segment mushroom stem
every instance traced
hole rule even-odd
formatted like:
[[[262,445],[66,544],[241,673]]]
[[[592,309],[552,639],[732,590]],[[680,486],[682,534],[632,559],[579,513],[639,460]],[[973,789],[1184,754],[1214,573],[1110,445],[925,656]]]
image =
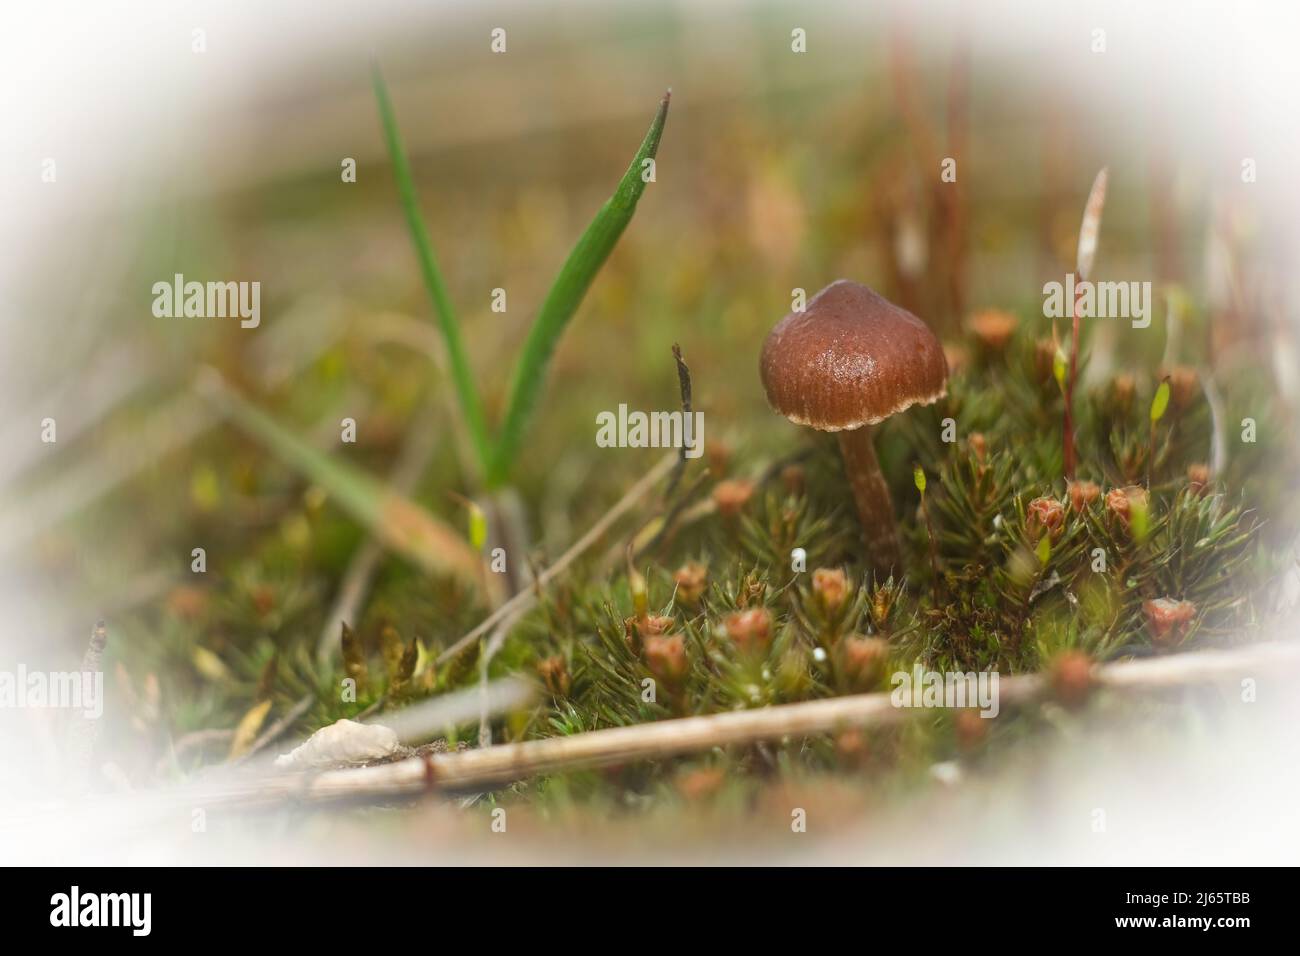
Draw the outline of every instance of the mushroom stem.
[[[875,453],[871,425],[851,430],[844,430],[837,433],[846,473],[849,479],[868,548],[868,562],[880,575],[900,570],[900,554],[890,494]]]

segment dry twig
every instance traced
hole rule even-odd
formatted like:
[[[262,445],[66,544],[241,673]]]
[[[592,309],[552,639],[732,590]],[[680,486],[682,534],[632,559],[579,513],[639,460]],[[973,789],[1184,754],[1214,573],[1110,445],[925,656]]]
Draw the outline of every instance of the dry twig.
[[[574,735],[412,758],[366,768],[265,777],[214,795],[213,799],[256,805],[288,799],[314,802],[411,794],[433,789],[487,788],[540,774],[674,756],[723,746],[816,735],[846,727],[881,726],[905,719],[911,711],[893,706],[889,692],[848,696],[749,710],[653,722]],[[1300,666],[1300,642],[1277,642],[1227,649],[1134,660],[1096,667],[1094,677],[1097,688],[1119,691],[1154,691],[1197,684],[1233,682],[1279,668]],[[1031,703],[1050,694],[1050,679],[1042,673],[1009,677],[999,682],[999,702],[1002,707]]]

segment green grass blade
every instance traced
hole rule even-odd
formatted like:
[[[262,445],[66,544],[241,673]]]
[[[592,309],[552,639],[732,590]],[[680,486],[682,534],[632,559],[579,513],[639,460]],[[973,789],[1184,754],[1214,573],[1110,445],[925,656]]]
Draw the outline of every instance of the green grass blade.
[[[481,559],[456,531],[420,506],[388,489],[374,477],[317,449],[232,389],[214,369],[205,369],[198,381],[198,390],[221,409],[234,424],[298,472],[327,491],[339,505],[386,546],[431,573],[450,574],[478,588],[482,585]]]
[[[464,420],[482,471],[489,470],[491,447],[484,412],[460,334],[459,326],[421,213],[411,171],[387,88],[379,68],[373,68],[373,85],[386,141],[402,205],[425,283],[445,345],[451,373]]]
[[[670,96],[666,94],[641,145],[613,195],[600,209],[573,249],[548,293],[526,340],[515,369],[505,415],[488,471],[488,484],[496,486],[508,480],[529,417],[541,388],[549,362],[559,339],[601,267],[631,219],[646,184],[642,177],[643,161],[655,158],[667,116]]]

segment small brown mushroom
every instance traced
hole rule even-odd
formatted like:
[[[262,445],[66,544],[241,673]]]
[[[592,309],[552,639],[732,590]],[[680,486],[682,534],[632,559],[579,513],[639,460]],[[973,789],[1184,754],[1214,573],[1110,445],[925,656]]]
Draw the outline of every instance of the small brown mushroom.
[[[916,404],[929,405],[946,394],[948,368],[941,343],[920,319],[884,299],[866,285],[839,279],[811,298],[803,312],[793,312],[780,321],[769,335],[762,350],[760,373],[769,402],[775,410],[797,424],[836,433],[869,549],[870,563],[882,574],[899,568],[899,549],[890,495],[873,448],[871,426]]]

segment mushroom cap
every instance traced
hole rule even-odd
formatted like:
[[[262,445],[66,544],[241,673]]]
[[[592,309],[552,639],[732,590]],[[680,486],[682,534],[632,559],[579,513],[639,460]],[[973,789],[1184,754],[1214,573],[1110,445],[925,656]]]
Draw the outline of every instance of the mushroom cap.
[[[879,422],[916,404],[929,405],[946,394],[948,367],[941,343],[920,319],[888,301],[863,284],[841,279],[824,288],[808,302],[804,312],[791,312],[774,327],[764,343],[760,365],[761,377],[770,406],[793,422],[825,431],[850,430]]]

